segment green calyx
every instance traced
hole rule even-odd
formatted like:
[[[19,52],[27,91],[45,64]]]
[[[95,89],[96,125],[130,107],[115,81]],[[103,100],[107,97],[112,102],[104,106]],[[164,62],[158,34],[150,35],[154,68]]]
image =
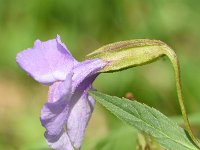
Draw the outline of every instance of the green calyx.
[[[164,55],[165,53],[165,49],[167,46],[166,44],[160,41],[156,40],[143,39],[139,39],[137,40],[133,40],[117,42],[115,43],[106,45],[87,55],[87,59],[90,59],[99,58],[103,60],[108,62],[108,63],[101,72],[110,72],[117,71],[125,69],[132,67],[143,65],[151,62]]]

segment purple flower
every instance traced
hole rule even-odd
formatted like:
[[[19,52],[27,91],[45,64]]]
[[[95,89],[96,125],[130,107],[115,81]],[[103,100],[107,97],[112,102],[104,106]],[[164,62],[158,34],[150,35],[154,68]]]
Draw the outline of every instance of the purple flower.
[[[67,49],[65,45],[61,41],[59,35],[54,39],[43,42],[36,40],[33,48],[30,48],[21,52],[17,54],[16,60],[20,67],[28,73],[32,77],[37,81],[45,85],[49,86],[48,101],[43,107],[41,111],[41,115],[40,119],[42,124],[46,129],[45,136],[47,142],[50,147],[57,150],[72,150],[75,148],[80,148],[82,143],[83,138],[86,127],[89,120],[94,107],[95,103],[94,99],[88,95],[88,90],[91,89],[91,85],[94,80],[98,75],[98,71],[102,69],[107,63],[99,59],[88,60],[81,62],[76,61]]]

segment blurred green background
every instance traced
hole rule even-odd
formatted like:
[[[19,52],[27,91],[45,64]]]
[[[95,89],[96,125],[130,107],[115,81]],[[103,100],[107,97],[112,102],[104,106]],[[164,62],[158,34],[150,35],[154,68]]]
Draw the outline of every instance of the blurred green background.
[[[176,52],[180,60],[185,102],[188,111],[191,115],[191,119],[195,133],[199,136],[200,109],[200,67],[200,1],[198,0],[101,0],[29,0],[0,0],[0,104],[0,150],[43,150],[48,149],[43,136],[44,130],[40,124],[39,118],[41,106],[46,102],[47,96],[47,88],[34,81],[28,76],[16,65],[15,60],[16,53],[22,50],[33,46],[35,39],[46,40],[54,38],[58,33],[64,42],[77,60],[84,60],[85,55],[98,48],[106,44],[122,40],[145,38],[162,40],[172,47]],[[131,92],[137,100],[153,107],[159,110],[169,116],[180,116],[180,111],[176,95],[175,84],[172,67],[168,59],[164,57],[153,63],[145,66],[134,68],[121,72],[106,74],[101,74],[94,83],[95,88],[102,92],[120,97],[124,97]],[[138,145],[138,141],[139,137],[137,131],[120,122],[101,106],[97,105],[94,112],[88,127],[83,145],[83,150],[134,150]]]

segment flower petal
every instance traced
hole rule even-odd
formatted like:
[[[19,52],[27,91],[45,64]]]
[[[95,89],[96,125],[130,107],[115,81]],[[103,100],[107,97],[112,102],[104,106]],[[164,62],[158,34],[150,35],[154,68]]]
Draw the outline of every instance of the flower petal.
[[[16,60],[20,67],[23,69],[37,81],[46,85],[50,85],[54,82],[56,81],[65,80],[67,74],[72,70],[74,63],[75,62],[76,62],[66,47],[61,41],[59,36],[58,36],[54,39],[43,42],[36,40],[33,48],[30,48],[21,52],[17,54],[17,56]]]
[[[42,125],[45,127],[49,135],[59,135],[62,130],[67,119],[68,114],[70,110],[70,102],[72,94],[71,90],[72,78],[72,73],[70,76],[69,74],[64,82],[62,82],[62,81],[54,83],[50,88],[49,93],[49,97],[48,101],[50,101],[44,105],[41,112],[41,117],[40,117]]]
[[[69,110],[69,104],[65,101],[58,101],[60,102],[50,103],[46,103],[43,107],[41,112],[41,116],[40,119],[42,124],[46,129],[50,135],[59,135],[62,130],[65,124]]]
[[[80,146],[81,146],[85,131],[86,128],[89,120],[91,116],[94,106],[95,102],[91,96],[87,96],[89,95],[86,93],[84,93],[74,106],[70,113],[69,117],[67,121],[67,132],[69,136],[70,140],[75,148],[80,148]]]
[[[73,94],[71,102],[71,107],[73,107],[69,115],[67,122],[67,132],[72,143],[75,148],[80,148],[84,135],[86,127],[90,118],[95,102],[92,98],[92,97],[88,96],[88,91],[91,87],[91,85],[94,80],[97,77],[98,73],[96,73],[106,65],[106,62],[103,61],[99,59],[95,59],[93,60],[87,60],[83,62],[77,64],[74,69],[74,74],[72,78],[72,90],[74,94]]]
[[[74,149],[66,132],[62,131],[60,135],[54,136],[49,135],[46,131],[45,136],[47,142],[50,147],[56,150],[74,150]]]
[[[72,78],[73,82],[72,81],[72,86],[73,90],[71,91],[75,91],[75,90],[79,85],[80,83],[90,76],[94,75],[95,74],[107,64],[106,62],[100,59],[95,59],[91,60],[87,60],[83,62],[79,63],[76,66],[75,64],[74,70],[74,74]]]
[[[49,103],[53,103],[59,100],[68,98],[69,99],[71,98],[72,94],[72,74],[73,76],[72,72],[70,73],[69,73],[66,77],[65,81],[60,81],[56,82],[52,85],[49,87],[48,96],[48,101]]]

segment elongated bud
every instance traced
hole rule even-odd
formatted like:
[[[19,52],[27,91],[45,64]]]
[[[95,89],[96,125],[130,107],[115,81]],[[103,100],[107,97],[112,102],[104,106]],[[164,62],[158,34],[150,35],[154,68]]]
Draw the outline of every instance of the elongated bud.
[[[90,59],[99,58],[103,60],[108,62],[108,63],[101,72],[110,72],[117,71],[125,69],[132,67],[146,64],[156,60],[158,58],[168,53],[168,46],[164,43],[158,40],[140,39],[136,40],[123,41],[114,43],[106,45],[87,55],[87,59]]]
[[[183,100],[182,91],[179,62],[175,53],[171,48],[164,43],[158,40],[140,39],[136,40],[123,41],[114,43],[106,45],[87,55],[87,59],[90,59],[99,58],[103,60],[108,62],[108,64],[99,72],[111,72],[118,71],[132,67],[138,66],[150,63],[155,60],[164,55],[168,56],[168,57],[172,63],[175,73],[177,92],[179,103],[181,110],[185,126],[185,127],[194,143],[200,148],[200,143],[193,133],[190,125],[186,111]]]

